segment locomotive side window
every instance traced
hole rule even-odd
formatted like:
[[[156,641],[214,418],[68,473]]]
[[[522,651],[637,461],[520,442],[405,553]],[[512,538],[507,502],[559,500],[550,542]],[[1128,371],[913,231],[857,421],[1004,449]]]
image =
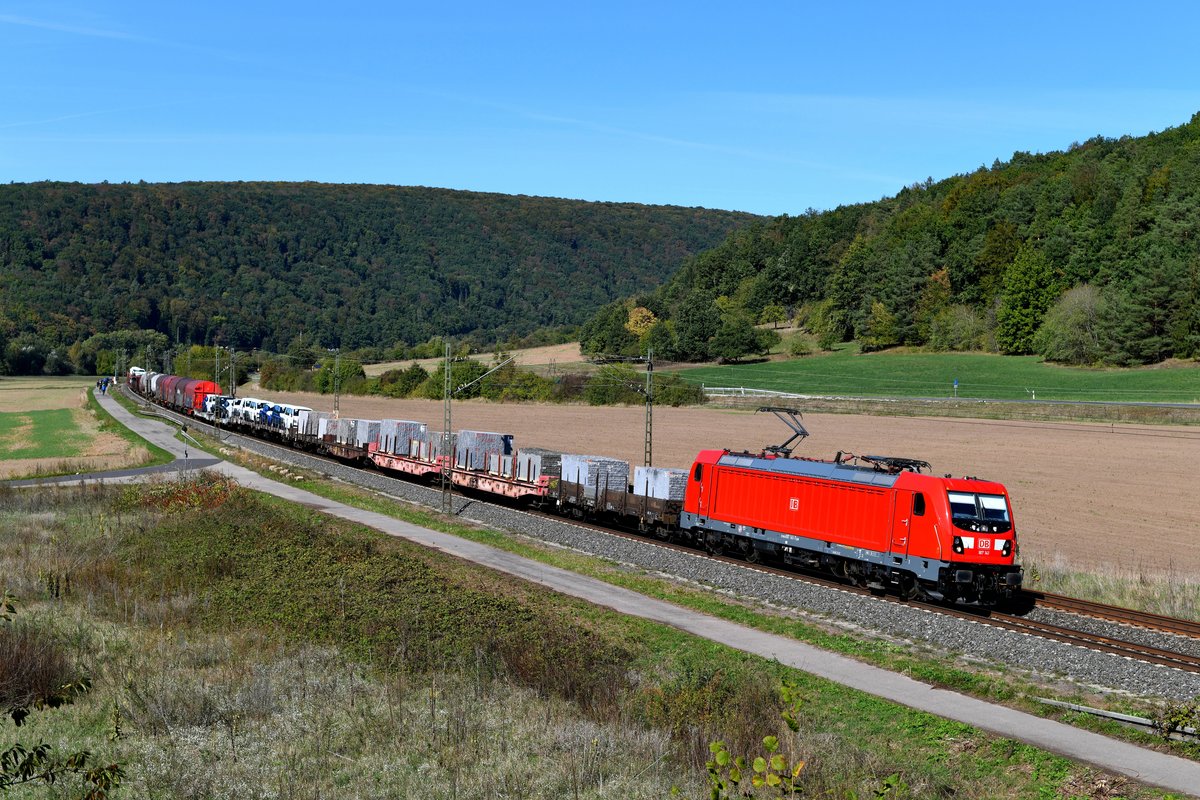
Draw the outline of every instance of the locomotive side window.
[[[693,481],[700,482],[702,478],[702,464],[697,463],[695,466],[693,476]]]
[[[926,508],[926,502],[923,493],[918,493],[914,496],[913,505],[913,516],[924,516]]]

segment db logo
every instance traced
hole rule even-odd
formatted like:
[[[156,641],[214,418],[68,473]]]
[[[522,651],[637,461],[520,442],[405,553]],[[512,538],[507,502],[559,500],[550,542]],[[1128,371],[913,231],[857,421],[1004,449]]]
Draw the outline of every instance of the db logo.
[[[789,510],[794,511],[798,510],[799,503],[798,498],[792,497],[789,501]]]
[[[979,538],[979,550],[990,550],[992,546],[991,540],[987,538]]]

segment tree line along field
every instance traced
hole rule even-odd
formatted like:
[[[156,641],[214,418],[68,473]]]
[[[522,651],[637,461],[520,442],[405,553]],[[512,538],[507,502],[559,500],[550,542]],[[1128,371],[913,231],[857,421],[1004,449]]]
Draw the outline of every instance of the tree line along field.
[[[1106,402],[1200,403],[1200,365],[1194,362],[1174,362],[1154,367],[1129,369],[1092,369],[1065,367],[1045,363],[1038,356],[1003,356],[979,353],[884,352],[860,355],[855,347],[845,346],[830,353],[789,360],[691,368],[677,371],[688,381],[710,387],[741,387],[798,394],[894,397],[949,397],[1015,400],[1046,400]]]

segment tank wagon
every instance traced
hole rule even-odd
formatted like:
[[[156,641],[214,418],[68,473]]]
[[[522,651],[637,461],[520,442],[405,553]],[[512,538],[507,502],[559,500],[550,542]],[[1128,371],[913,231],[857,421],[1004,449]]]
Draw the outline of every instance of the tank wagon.
[[[908,458],[838,454],[830,461],[791,456],[791,443],[808,435],[793,409],[767,408],[794,430],[790,440],[757,453],[713,449],[700,452],[689,469],[634,467],[618,459],[517,446],[510,434],[465,430],[449,436],[416,421],[351,419],[258,398],[225,398],[216,385],[181,386],[179,377],[130,373],[130,386],[151,400],[245,433],[420,481],[448,480],[462,489],[512,499],[573,517],[615,524],[720,553],[827,573],[876,591],[967,604],[992,605],[1015,594],[1023,584],[1010,497],[1001,483],[970,477],[933,476],[926,462]]]
[[[220,386],[212,381],[150,372],[138,367],[134,367],[129,370],[127,378],[128,385],[136,391],[166,407],[190,415],[194,415],[205,411],[208,397],[221,394]]]

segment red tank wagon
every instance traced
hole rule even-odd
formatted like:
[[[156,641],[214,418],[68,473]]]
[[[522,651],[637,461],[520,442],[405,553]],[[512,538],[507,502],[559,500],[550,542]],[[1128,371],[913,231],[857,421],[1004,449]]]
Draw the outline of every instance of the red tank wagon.
[[[925,595],[954,602],[990,604],[1011,594],[1021,586],[1022,574],[1017,562],[1016,534],[1007,491],[1000,483],[968,478],[941,478],[914,471],[925,463],[904,459],[874,458],[826,461],[712,450],[699,453],[689,477],[680,526],[714,550],[735,549],[752,560],[763,558],[830,572],[880,591],[890,588],[906,596]]]

